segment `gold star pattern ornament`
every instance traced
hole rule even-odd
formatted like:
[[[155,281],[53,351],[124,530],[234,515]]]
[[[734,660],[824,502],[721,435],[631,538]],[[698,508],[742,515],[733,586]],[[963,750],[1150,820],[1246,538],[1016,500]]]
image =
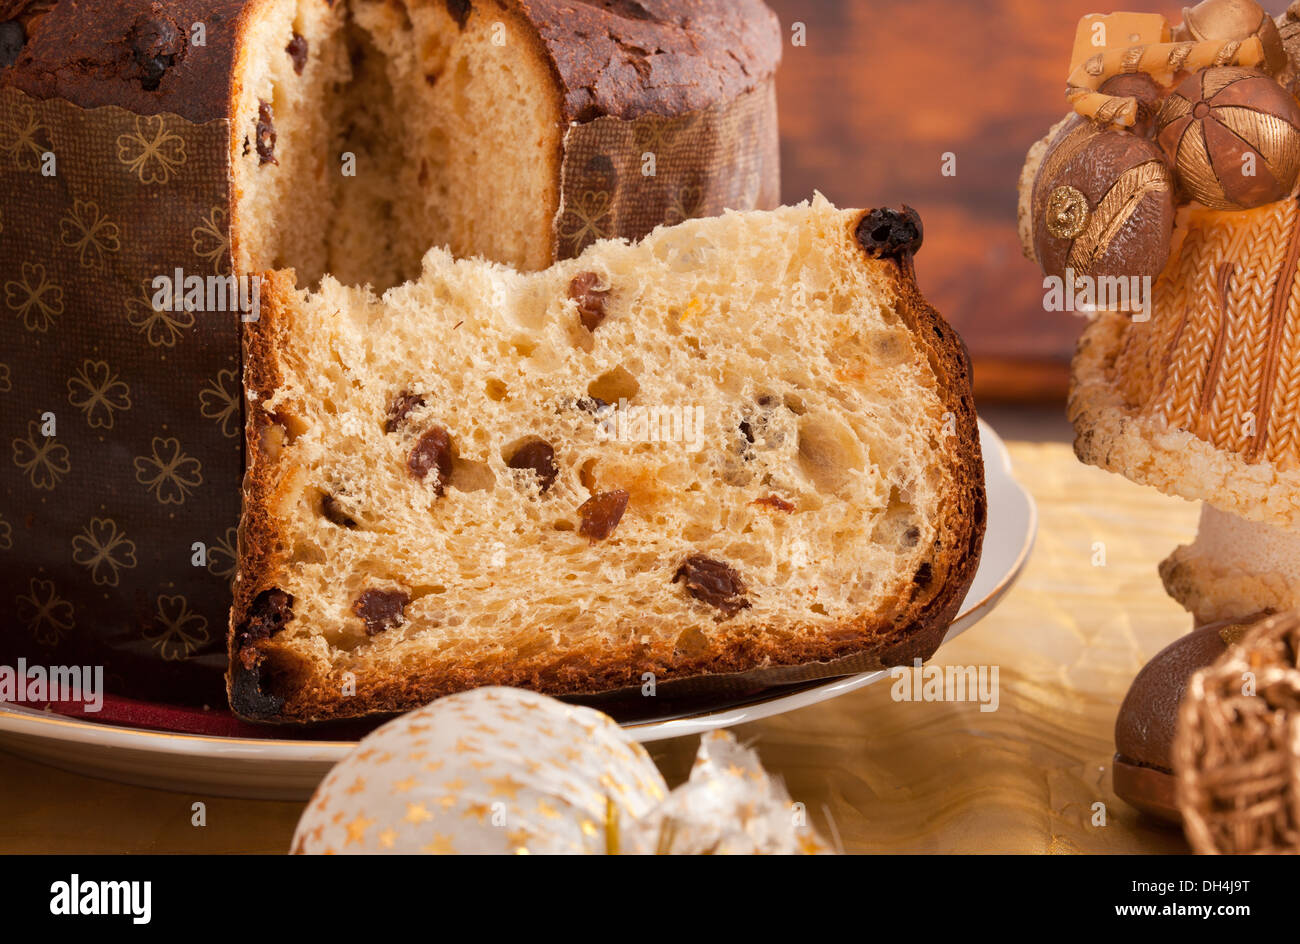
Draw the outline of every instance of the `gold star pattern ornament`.
[[[645,750],[605,714],[519,689],[485,688],[450,696],[393,721],[368,736],[323,781],[299,823],[292,848],[295,853],[426,854],[818,854],[832,851],[810,826],[801,804],[792,803],[783,786],[765,773],[756,754],[722,730],[705,735],[688,782],[671,793]]]
[[[607,823],[620,835],[664,800],[668,792],[665,782],[646,752],[605,714],[522,690],[483,688],[447,697],[392,721],[366,737],[322,782],[298,825],[292,848],[297,853],[319,854],[328,849],[345,854],[598,854],[607,852]],[[629,838],[623,851],[654,851]]]

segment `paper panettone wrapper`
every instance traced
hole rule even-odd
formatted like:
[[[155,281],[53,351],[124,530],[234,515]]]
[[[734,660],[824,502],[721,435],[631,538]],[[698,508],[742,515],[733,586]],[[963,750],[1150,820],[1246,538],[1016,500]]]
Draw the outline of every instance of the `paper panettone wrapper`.
[[[779,144],[774,78],[725,105],[678,116],[647,115],[631,121],[606,116],[571,126],[565,134],[561,200],[555,226],[557,258],[571,258],[599,239],[617,237],[640,239],[659,225],[718,215],[726,209],[773,209],[780,204]]]
[[[180,268],[190,276],[229,275],[228,184],[229,127],[223,120],[197,125],[171,115],[141,116],[113,106],[84,110],[62,100],[36,100],[14,89],[0,89],[0,277],[5,325],[0,337],[0,554],[0,663],[104,666],[108,687],[150,698],[219,700],[242,468],[239,312],[155,311],[153,279]]]
[[[194,124],[173,114],[142,115],[111,106],[85,109],[62,99],[39,100],[3,87],[0,102],[0,312],[9,321],[0,337],[0,642],[0,665],[103,665],[109,690],[139,698],[224,706],[225,645],[243,472],[240,313],[154,309],[154,279],[182,270],[184,277],[231,276],[229,121]],[[775,82],[770,78],[727,104],[676,117],[603,118],[571,125],[566,133],[560,209],[555,220],[556,258],[569,258],[601,237],[640,238],[658,225],[735,210],[770,208],[780,203]]]
[[[1076,433],[1076,454],[1083,460],[1189,500],[1204,500],[1227,512],[1300,532],[1300,204],[1290,199],[1245,211],[1185,210],[1176,229],[1170,261],[1153,286],[1149,320],[1118,313],[1102,313],[1086,329],[1074,359],[1069,411]]]

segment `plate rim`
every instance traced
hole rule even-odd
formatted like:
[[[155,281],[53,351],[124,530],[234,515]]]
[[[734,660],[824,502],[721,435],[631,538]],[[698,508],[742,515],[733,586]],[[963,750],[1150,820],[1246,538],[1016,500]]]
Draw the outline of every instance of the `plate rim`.
[[[145,753],[218,755],[228,760],[272,760],[285,763],[338,762],[359,742],[355,741],[245,738],[160,731],[87,721],[0,702],[0,736],[29,738],[90,744],[98,748],[117,748]],[[814,704],[862,688],[887,675],[888,668],[850,676],[829,678],[824,683],[792,693],[774,695],[742,705],[702,711],[686,717],[632,722],[620,726],[634,738],[642,743],[699,733],[759,719]],[[1004,441],[988,423],[979,419],[987,489],[990,445],[996,455],[1000,481],[1016,490],[1024,501],[1028,513],[1026,527],[1016,559],[985,596],[958,614],[945,634],[944,643],[961,634],[987,615],[1019,580],[1037,542],[1038,506],[1024,485],[1015,478],[1011,456]]]

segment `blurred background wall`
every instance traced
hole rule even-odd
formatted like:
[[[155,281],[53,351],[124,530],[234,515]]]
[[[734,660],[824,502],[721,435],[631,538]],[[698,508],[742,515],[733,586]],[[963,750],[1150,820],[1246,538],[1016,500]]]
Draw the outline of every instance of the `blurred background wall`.
[[[1043,312],[1041,272],[1022,256],[1016,229],[1017,182],[1027,148],[1067,111],[1063,88],[1077,19],[1088,12],[1162,12],[1173,24],[1182,21],[1182,4],[1121,0],[1113,9],[1092,0],[767,0],[780,17],[787,40],[778,79],[785,203],[802,200],[818,189],[840,206],[912,205],[922,214],[926,239],[916,264],[924,293],[965,337],[976,363],[976,389],[981,401],[1053,402],[1064,398],[1069,360],[1080,325],[1076,315]],[[791,25],[806,23],[806,47],[791,46]],[[940,164],[946,151],[956,155],[956,176],[942,176]],[[1264,6],[1276,15],[1285,9],[1287,0],[1265,0]]]

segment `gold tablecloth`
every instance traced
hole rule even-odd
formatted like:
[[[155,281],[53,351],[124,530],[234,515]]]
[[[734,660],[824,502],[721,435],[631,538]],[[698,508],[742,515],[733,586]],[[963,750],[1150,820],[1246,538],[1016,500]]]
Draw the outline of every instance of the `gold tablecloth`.
[[[941,650],[935,664],[999,666],[999,707],[982,713],[977,703],[893,702],[888,681],[809,708],[736,728],[737,736],[757,747],[768,770],[783,777],[792,795],[846,852],[1187,852],[1181,833],[1140,818],[1112,793],[1110,765],[1114,715],[1132,677],[1150,656],[1190,627],[1190,618],[1164,595],[1155,569],[1158,561],[1195,532],[1196,507],[1079,464],[1064,443],[1011,443],[1016,473],[1039,502],[1040,528],[1036,550],[1020,582],[988,618]],[[285,852],[303,804],[204,797],[118,785],[0,755],[0,853],[221,852]],[[670,783],[685,779],[697,740],[686,738],[649,745]],[[192,804],[201,799],[207,806],[206,826],[191,826]],[[1104,804],[1104,825],[1097,825],[1097,802]]]

